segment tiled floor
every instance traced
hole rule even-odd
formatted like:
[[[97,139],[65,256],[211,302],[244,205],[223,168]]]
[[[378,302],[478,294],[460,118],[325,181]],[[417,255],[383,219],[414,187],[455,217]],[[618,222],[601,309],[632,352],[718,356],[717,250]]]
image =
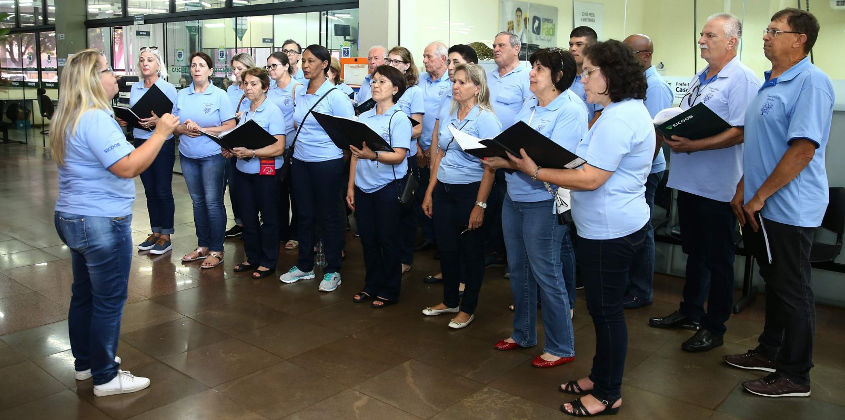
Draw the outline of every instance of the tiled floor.
[[[94,398],[91,381],[75,382],[66,324],[71,276],[68,252],[54,233],[52,214],[56,191],[56,170],[37,140],[28,146],[14,144],[0,145],[0,419],[170,419],[332,419],[337,418],[398,419],[564,418],[557,408],[567,398],[555,389],[563,381],[587,374],[595,341],[591,323],[579,291],[575,322],[577,359],[569,365],[547,370],[532,369],[530,362],[540,348],[499,353],[492,345],[511,331],[510,290],[501,268],[488,269],[475,324],[462,331],[448,331],[446,317],[424,318],[418,310],[441,299],[441,287],[424,285],[420,278],[438,268],[430,252],[417,254],[414,269],[406,278],[401,303],[380,311],[351,303],[351,295],[360,288],[363,269],[358,241],[348,235],[342,287],[334,293],[320,294],[315,281],[285,286],[272,277],[257,282],[231,271],[244,255],[238,239],[226,242],[226,260],[223,268],[201,271],[196,264],[183,265],[178,258],[194,246],[191,206],[182,177],[173,179],[177,205],[175,251],[162,257],[134,256],[119,350],[124,369],[152,378],[151,387],[135,394]],[[770,401],[743,393],[739,382],[760,375],[721,366],[720,356],[752,348],[762,325],[762,300],[729,321],[725,345],[706,354],[685,354],[678,347],[691,333],[657,330],[646,326],[648,316],[672,312],[678,301],[683,279],[658,275],[654,305],[627,313],[629,343],[621,418],[650,419],[845,419],[845,327],[842,309],[819,306],[812,398]],[[147,216],[140,182],[132,231],[137,243],[147,235]],[[280,270],[295,262],[295,252],[282,251]]]

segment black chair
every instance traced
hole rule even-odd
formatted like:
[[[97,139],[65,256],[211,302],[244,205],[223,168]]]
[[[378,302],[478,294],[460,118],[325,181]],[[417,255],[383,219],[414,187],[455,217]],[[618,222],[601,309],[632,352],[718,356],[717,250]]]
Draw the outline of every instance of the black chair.
[[[820,228],[833,232],[836,236],[835,243],[827,243],[816,241],[813,243],[810,256],[810,263],[820,263],[833,262],[840,253],[843,245],[843,234],[845,234],[845,187],[830,187],[829,192],[829,202]]]
[[[40,115],[47,120],[51,119],[55,111],[53,103],[51,98],[46,95],[46,90],[43,88],[38,88],[38,103],[40,110]],[[49,133],[49,128],[44,128],[40,133],[45,135]]]

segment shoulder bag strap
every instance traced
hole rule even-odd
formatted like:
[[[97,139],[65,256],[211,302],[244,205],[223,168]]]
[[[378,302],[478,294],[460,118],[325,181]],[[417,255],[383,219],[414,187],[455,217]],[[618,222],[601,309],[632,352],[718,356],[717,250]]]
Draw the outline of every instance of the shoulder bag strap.
[[[302,120],[298,127],[294,138],[291,143],[290,149],[292,155],[295,143],[307,117],[308,117],[317,105],[329,94],[333,91],[338,89],[335,87],[333,87],[325,93],[314,104],[305,115]]]

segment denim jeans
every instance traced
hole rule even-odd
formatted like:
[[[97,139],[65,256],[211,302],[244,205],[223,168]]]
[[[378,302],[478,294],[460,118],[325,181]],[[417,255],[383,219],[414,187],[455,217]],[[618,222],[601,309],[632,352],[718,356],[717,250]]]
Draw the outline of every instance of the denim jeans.
[[[573,238],[575,235],[574,226],[571,222],[566,225],[566,232],[561,240],[560,254],[562,273],[566,289],[570,309],[574,309],[576,298],[576,275],[577,269],[576,260],[576,256],[573,243]]]
[[[172,189],[173,168],[175,161],[175,139],[170,137],[164,144],[152,163],[140,176],[144,188],[149,216],[151,231],[155,233],[166,234],[174,234],[174,219],[175,207]],[[143,139],[135,141],[135,148],[140,147],[147,139]]]
[[[95,217],[72,214],[56,211],[54,221],[59,238],[70,248],[73,274],[72,294],[68,317],[69,336],[76,370],[91,369],[94,386],[110,382],[117,374],[119,365],[114,360],[117,348],[123,307],[127,298],[128,280],[133,248],[130,228],[132,216],[116,217]]]
[[[378,296],[388,300],[398,300],[400,292],[401,280],[401,235],[397,234],[400,226],[400,214],[402,206],[398,200],[404,186],[404,181],[400,179],[389,183],[377,191],[366,193],[356,187],[354,191],[355,205],[355,215],[363,252],[365,268],[365,274],[363,291],[374,297]]]
[[[553,200],[534,202],[514,202],[506,195],[503,202],[501,219],[506,247],[512,293],[514,299],[513,338],[519,346],[528,347],[537,344],[537,290],[539,286],[545,336],[544,352],[560,357],[574,357],[574,337],[570,311],[569,299],[563,275],[561,260],[561,240],[569,235],[569,226],[558,224],[556,216],[553,212]]]
[[[199,247],[207,247],[211,251],[222,252],[226,226],[226,210],[223,202],[225,183],[225,176],[226,160],[222,155],[218,154],[198,159],[193,159],[181,155],[181,163],[183,174],[193,205],[194,222]]]
[[[623,237],[606,240],[593,240],[580,237],[576,239],[577,262],[583,276],[588,311],[593,319],[596,339],[596,348],[590,378],[594,383],[593,395],[600,400],[614,401],[621,397],[621,386],[627,349],[627,330],[624,313],[623,302],[629,269],[635,255],[645,244],[647,233],[647,223],[640,230]]]
[[[237,225],[243,225],[239,203],[234,199],[236,192],[233,190],[237,188],[232,186],[232,181],[236,167],[237,158],[233,157],[226,160],[225,175],[225,181],[229,188],[229,196],[234,220]]]
[[[346,185],[343,181],[344,177],[344,163],[342,158],[319,162],[309,162],[293,159],[291,170],[291,179],[299,218],[298,233],[299,249],[297,267],[301,270],[307,272],[312,270],[314,265],[314,248],[318,222],[322,227],[320,236],[323,241],[327,265],[324,273],[340,272],[342,264],[342,252],[345,240],[345,228],[344,213],[339,204]]]
[[[626,297],[636,297],[645,302],[651,302],[653,299],[653,285],[655,257],[654,228],[649,219],[647,227],[646,245],[635,255],[630,274],[626,292]],[[647,178],[646,184],[645,199],[650,211],[653,209],[656,190],[666,171],[650,174]]]
[[[277,195],[279,180],[277,175],[271,175],[248,174],[236,169],[230,187],[234,186],[235,194],[231,201],[239,203],[243,224],[243,237],[246,259],[250,264],[263,266],[272,270],[276,268],[280,247],[278,234],[279,230],[278,222],[279,196]]]

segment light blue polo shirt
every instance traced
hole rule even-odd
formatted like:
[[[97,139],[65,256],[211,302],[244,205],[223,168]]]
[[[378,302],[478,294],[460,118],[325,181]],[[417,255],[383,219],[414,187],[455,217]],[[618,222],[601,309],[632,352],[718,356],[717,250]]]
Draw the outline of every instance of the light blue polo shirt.
[[[250,100],[244,96],[244,92],[237,83],[234,83],[228,87],[226,92],[232,106],[232,109],[237,112],[239,103],[240,102],[240,109],[241,112],[246,109],[250,108]],[[243,96],[243,102],[240,101]],[[272,82],[271,85],[275,85]]]
[[[421,74],[418,84],[423,92],[424,107],[425,111],[423,121],[423,125],[419,143],[420,147],[426,152],[431,144],[434,125],[436,119],[444,96],[452,90],[452,84],[448,76],[448,72],[445,72],[439,79],[432,79],[430,75],[426,72]]]
[[[271,100],[265,99],[253,113],[249,108],[244,110],[238,124],[239,126],[244,124],[250,120],[254,120],[259,126],[272,135],[285,135],[288,124],[286,118],[282,112]],[[258,174],[260,171],[260,158],[254,158],[249,160],[239,159],[236,160],[236,168],[243,173],[250,174]],[[275,168],[278,169],[282,167],[284,162],[284,157],[280,155],[275,157]]]
[[[745,149],[743,159],[745,171],[744,186],[744,198],[747,203],[773,171],[795,139],[807,139],[816,144],[816,151],[810,163],[791,181],[768,198],[762,210],[763,217],[784,224],[805,227],[816,227],[821,224],[828,202],[828,179],[825,167],[825,156],[833,113],[834,93],[830,79],[806,57],[775,79],[770,79],[771,72],[765,72],[766,81],[749,105],[745,117]]]
[[[306,115],[313,105],[327,92],[335,86],[326,80],[313,94],[308,94],[306,89],[297,89],[295,95],[294,124],[303,124],[294,148],[294,157],[299,160],[307,162],[319,162],[343,158],[343,151],[336,147],[322,127],[310,113],[306,120]],[[351,118],[355,115],[352,103],[341,91],[333,90],[314,108],[314,111],[334,116]]]
[[[456,141],[453,141],[453,137],[448,128],[452,124],[461,131],[481,139],[493,138],[501,133],[501,123],[493,111],[481,109],[477,104],[463,120],[458,120],[457,109],[446,119],[441,120],[438,136],[439,140],[438,146],[441,151],[445,151],[445,156],[441,159],[437,174],[438,181],[449,184],[468,184],[480,181],[484,172],[484,168],[480,160],[476,157],[464,152]]]
[[[195,92],[193,83],[186,88],[179,91],[173,114],[179,117],[182,123],[190,119],[202,127],[214,127],[219,126],[224,122],[234,118],[234,110],[226,93],[221,89],[211,84],[201,93]],[[197,159],[215,155],[221,152],[220,146],[205,135],[194,137],[183,134],[180,137],[179,150],[182,155],[189,158]]]
[[[175,106],[177,98],[177,92],[174,85],[167,82],[160,76],[154,83]],[[143,79],[133,84],[130,90],[130,107],[135,105],[146,93],[149,89],[144,87],[144,82]],[[136,139],[147,139],[151,137],[154,132],[138,128],[133,128],[133,137]],[[141,116],[139,117],[146,118],[151,116]]]
[[[605,240],[623,237],[641,229],[650,218],[650,212],[645,200],[645,183],[650,171],[655,145],[655,134],[651,118],[642,100],[629,99],[609,104],[577,147],[576,154],[585,159],[589,165],[613,173],[601,186],[591,191],[572,191],[572,214],[579,237],[595,240]]]
[[[309,80],[305,78],[304,73],[301,67],[302,66],[300,66],[292,77],[299,82],[305,86],[307,86],[309,82]]]
[[[490,94],[490,102],[497,116],[501,120],[503,130],[507,129],[517,121],[517,116],[522,109],[525,101],[535,96],[530,90],[529,79],[529,69],[520,65],[516,65],[518,66],[501,77],[497,69],[487,73],[487,81]]]
[[[646,97],[644,103],[648,111],[652,118],[659,112],[664,109],[672,107],[674,97],[671,89],[658,73],[652,65],[645,72],[647,87]],[[658,173],[666,170],[666,163],[664,154],[661,147],[652,164],[651,173]]]
[[[594,117],[594,113],[602,109],[601,105],[589,103],[586,96],[584,85],[581,81],[581,75],[577,74],[570,88],[577,95],[578,95],[585,104],[587,109],[587,123]]]
[[[423,91],[418,85],[408,87],[396,104],[408,117],[414,114],[425,114],[425,106],[423,98]],[[412,138],[410,147],[409,156],[415,156],[417,147],[417,139]]]
[[[671,153],[672,168],[666,186],[717,201],[728,202],[732,199],[736,191],[736,186],[742,175],[742,155],[743,143],[731,147],[687,153]],[[692,78],[689,93],[680,103],[680,107],[685,110],[699,103],[703,103],[710,109],[734,127],[743,127],[746,108],[760,86],[760,82],[750,69],[741,62],[738,57],[734,57],[718,74],[709,80],[705,80],[709,66]]]
[[[351,93],[354,97],[354,90],[349,86],[345,83],[344,84],[343,82],[335,86],[341,91],[341,92],[345,94],[350,101],[354,100],[353,99],[350,95]]]
[[[518,113],[517,120],[524,122],[559,145],[570,151],[574,152],[583,136],[587,132],[586,107],[579,97],[568,89],[559,95],[545,107],[539,106],[536,97],[527,100],[522,110]],[[539,202],[553,199],[542,181],[532,181],[528,175],[516,171],[505,174],[508,194],[511,200],[519,202]]]
[[[282,112],[285,118],[286,128],[285,127],[286,141],[286,148],[290,146],[290,142],[293,138],[295,131],[293,121],[294,108],[293,95],[294,90],[305,89],[300,83],[292,79],[284,89],[280,88],[275,84],[267,91],[267,98],[271,100]]]
[[[119,177],[108,170],[112,165],[132,152],[134,148],[129,142],[111,112],[91,109],[85,112],[81,117],[75,133],[66,135],[64,165],[58,165],[58,178],[59,190],[55,210],[80,215],[104,217],[118,217],[130,215],[133,202],[135,198],[135,185],[133,179]]]
[[[365,124],[378,134],[396,150],[403,149],[407,150],[410,146],[412,130],[411,123],[407,115],[400,108],[398,103],[382,114],[377,114],[375,107],[359,115],[359,121]],[[403,159],[400,163],[393,165],[363,159],[359,159],[356,166],[355,185],[365,193],[371,193],[377,191],[396,179],[404,178],[408,168],[407,159]],[[388,122],[390,125],[388,134]]]
[[[364,78],[358,91],[355,96],[355,101],[358,106],[362,104],[372,97],[371,88],[371,75],[369,74]]]

